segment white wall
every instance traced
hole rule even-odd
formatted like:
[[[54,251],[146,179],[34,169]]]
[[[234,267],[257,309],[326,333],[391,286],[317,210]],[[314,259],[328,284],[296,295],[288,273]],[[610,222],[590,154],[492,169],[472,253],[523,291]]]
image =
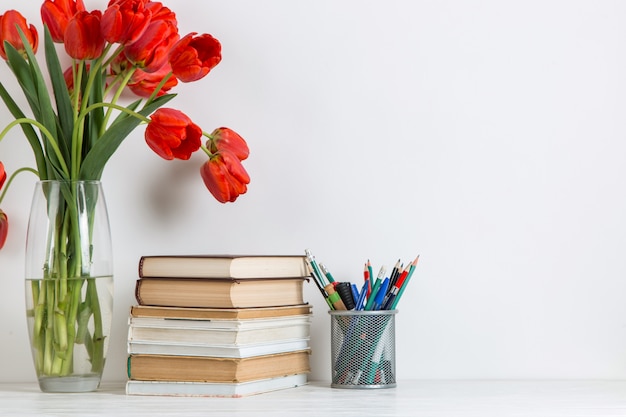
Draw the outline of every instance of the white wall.
[[[179,0],[166,2],[177,12],[182,31],[210,32],[223,42],[224,60],[205,81],[180,88],[172,106],[182,109],[207,131],[222,124],[236,129],[248,140],[252,153],[246,164],[252,179],[248,193],[233,205],[221,205],[212,199],[197,175],[202,156],[187,163],[162,161],[144,145],[142,128],[130,136],[108,166],[104,178],[115,249],[116,313],[105,379],[124,380],[126,323],[140,255],[166,253],[300,253],[307,247],[339,277],[361,283],[363,263],[369,258],[376,268],[421,254],[420,264],[400,306],[397,322],[397,362],[399,378],[626,378],[626,262],[625,121],[626,107],[626,3],[615,1],[363,1],[207,1]],[[1,206],[11,218],[11,234],[0,256],[0,315],[2,381],[34,380],[23,313],[23,264],[25,231],[34,177],[20,177]],[[329,321],[324,302],[312,283],[304,295],[314,306],[312,379],[330,379]],[[17,130],[0,142],[0,158],[10,171],[31,162],[29,148]],[[40,27],[37,5],[17,0],[4,0],[3,8],[18,8]],[[0,79],[15,88],[6,68],[1,66]],[[101,7],[107,2],[92,0],[89,5]],[[0,116],[6,123],[9,114],[2,108]]]

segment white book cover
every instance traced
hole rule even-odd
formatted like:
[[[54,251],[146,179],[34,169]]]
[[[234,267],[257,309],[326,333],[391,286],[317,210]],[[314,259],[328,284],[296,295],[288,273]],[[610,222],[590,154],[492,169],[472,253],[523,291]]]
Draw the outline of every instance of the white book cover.
[[[137,327],[176,328],[213,329],[230,329],[241,330],[288,326],[310,323],[311,319],[311,315],[296,315],[276,318],[244,319],[237,320],[229,319],[185,319],[171,318],[149,317],[129,317],[129,325]]]
[[[128,336],[128,342],[147,341],[166,343],[172,342],[193,344],[222,345],[256,344],[286,340],[308,338],[310,334],[310,322],[306,321],[299,324],[247,329],[216,329],[192,327],[141,327],[133,325],[129,325]]]
[[[128,341],[128,354],[147,354],[162,355],[185,356],[203,356],[233,358],[244,358],[256,356],[284,353],[293,351],[306,350],[309,346],[309,338],[259,344],[224,346],[211,346],[203,344],[190,344],[171,342],[167,343],[139,341]]]
[[[241,397],[259,394],[267,392],[296,387],[307,384],[307,374],[297,374],[288,376],[238,383],[212,383],[190,382],[146,381],[128,380],[126,384],[126,395],[178,396],[221,397]]]

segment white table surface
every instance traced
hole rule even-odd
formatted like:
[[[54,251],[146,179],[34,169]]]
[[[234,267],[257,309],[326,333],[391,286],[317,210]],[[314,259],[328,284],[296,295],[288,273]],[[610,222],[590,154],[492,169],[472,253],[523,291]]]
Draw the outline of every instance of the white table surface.
[[[575,416],[626,416],[626,381],[467,381],[417,380],[413,381],[399,381],[396,388],[360,390],[330,388],[328,382],[311,382],[306,386],[241,398],[202,398],[127,396],[124,391],[124,383],[105,383],[97,392],[81,394],[42,394],[36,384],[0,384],[0,416],[186,416],[334,416],[452,416],[456,417],[473,416],[487,417],[526,416],[556,417]]]

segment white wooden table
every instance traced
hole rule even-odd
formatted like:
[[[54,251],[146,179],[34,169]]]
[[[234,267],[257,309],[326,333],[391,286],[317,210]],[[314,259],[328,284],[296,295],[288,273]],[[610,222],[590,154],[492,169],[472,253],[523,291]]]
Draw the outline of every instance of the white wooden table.
[[[105,384],[98,392],[83,394],[45,394],[40,392],[36,384],[0,384],[0,416],[134,416],[289,416],[331,416],[335,417],[350,416],[455,416],[497,417],[516,416],[558,417],[575,416],[626,416],[626,381],[462,381],[419,380],[415,381],[399,381],[397,387],[392,389],[362,390],[331,389],[328,382],[312,382],[306,386],[249,397],[232,399],[216,398],[145,397],[125,395],[123,382]]]

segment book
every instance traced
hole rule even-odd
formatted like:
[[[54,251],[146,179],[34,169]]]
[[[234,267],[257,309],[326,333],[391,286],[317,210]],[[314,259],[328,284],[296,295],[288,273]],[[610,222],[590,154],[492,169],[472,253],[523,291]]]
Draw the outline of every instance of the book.
[[[179,307],[239,308],[296,305],[303,304],[303,283],[307,277],[245,279],[241,280],[233,279],[207,278],[200,279],[170,278],[144,278],[136,280],[135,297],[139,304],[144,305]]]
[[[296,315],[304,315],[312,313],[312,306],[308,304],[300,304],[302,305],[269,307],[245,308],[236,308],[232,309],[226,308],[185,308],[138,305],[131,306],[130,313],[130,317],[147,317],[160,318],[187,319],[208,320],[212,319],[223,320],[240,320],[262,318],[282,317]]]
[[[216,397],[227,397],[234,398],[247,396],[279,390],[297,387],[307,384],[307,375],[303,373],[272,378],[238,383],[182,382],[160,381],[147,381],[129,380],[126,384],[126,394],[131,395],[185,396]]]
[[[163,320],[160,327],[154,326],[145,326],[134,324],[129,325],[128,341],[146,341],[167,343],[173,341],[180,343],[203,343],[209,345],[223,345],[250,344],[286,340],[308,338],[310,334],[310,321],[308,316],[303,317],[291,320],[284,320],[279,324],[238,328],[208,327],[216,323],[209,321],[186,321],[187,326],[181,326],[177,320]]]
[[[129,355],[127,365],[128,378],[134,380],[204,382],[225,382],[229,383],[242,382],[310,372],[309,357],[309,349],[270,355],[255,356],[247,358],[235,358],[188,356],[154,355]]]
[[[210,329],[233,330],[240,330],[242,331],[254,329],[272,328],[299,325],[308,325],[311,320],[311,315],[295,315],[275,318],[243,319],[188,319],[157,317],[129,317],[128,321],[130,328],[139,327],[175,329]]]
[[[139,264],[139,277],[162,277],[211,278],[264,278],[309,276],[309,272],[304,255],[256,255],[250,256],[226,255],[156,255],[154,256],[141,256]]]
[[[243,358],[304,350],[309,347],[309,338],[304,338],[255,344],[231,345],[214,345],[198,343],[186,343],[174,341],[166,342],[158,342],[131,340],[127,345],[129,354],[173,355],[176,356],[209,356],[229,358]]]

